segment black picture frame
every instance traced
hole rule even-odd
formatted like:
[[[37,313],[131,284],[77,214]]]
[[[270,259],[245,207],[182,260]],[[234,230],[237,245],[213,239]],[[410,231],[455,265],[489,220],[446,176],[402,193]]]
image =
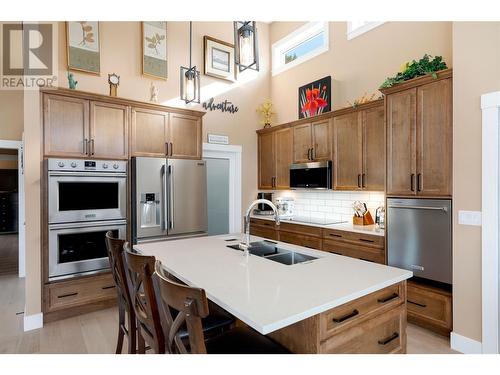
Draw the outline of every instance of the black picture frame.
[[[331,111],[331,76],[327,76],[302,86],[298,90],[298,118],[300,119],[314,116]],[[309,98],[307,90],[310,90]]]

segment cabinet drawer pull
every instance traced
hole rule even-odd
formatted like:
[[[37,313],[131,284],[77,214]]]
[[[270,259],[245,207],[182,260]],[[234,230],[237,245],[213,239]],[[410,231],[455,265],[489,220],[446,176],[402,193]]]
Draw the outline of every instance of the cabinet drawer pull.
[[[363,187],[361,185],[361,174],[358,174],[358,178],[357,185],[358,183],[358,188],[359,188]]]
[[[342,237],[342,235],[338,234],[330,233],[329,235],[333,237],[343,238]]]
[[[385,303],[398,297],[400,296],[396,293],[394,293],[391,295],[386,297],[380,298],[377,301],[380,303]]]
[[[415,174],[412,173],[410,177],[411,183],[411,190],[412,192],[415,191]]]
[[[355,308],[352,312],[341,317],[337,318],[332,318],[333,322],[338,323],[344,322],[345,321],[358,315],[359,313],[360,312],[356,309]]]
[[[75,293],[70,293],[57,296],[57,298],[64,298],[78,295],[78,292],[73,292]]]
[[[107,286],[100,288],[103,290],[111,289],[117,287],[114,285],[110,285],[112,286]]]
[[[359,241],[371,243],[373,243],[376,241],[367,239],[360,238],[359,237]]]
[[[396,332],[395,331],[392,335],[382,340],[378,340],[378,344],[382,345],[386,345],[395,339],[399,337],[399,334]]]
[[[425,304],[419,303],[414,301],[408,300],[407,301],[408,303],[416,305],[420,307],[423,307],[424,308],[428,306]]]
[[[420,177],[422,177],[421,173],[418,173],[417,176],[417,191],[422,191],[421,182],[422,178]]]

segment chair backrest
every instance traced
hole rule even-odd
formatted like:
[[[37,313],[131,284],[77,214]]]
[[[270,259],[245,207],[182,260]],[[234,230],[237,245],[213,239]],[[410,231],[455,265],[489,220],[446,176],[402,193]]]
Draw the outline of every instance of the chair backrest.
[[[154,349],[156,353],[164,353],[165,347],[165,339],[162,328],[154,285],[152,276],[153,276],[155,264],[155,257],[142,255],[131,252],[128,242],[124,244],[127,269],[127,276],[130,291],[131,301],[141,333],[147,343]]]
[[[160,261],[156,261],[155,268],[156,272],[154,276],[157,284],[164,323],[167,349],[168,352],[186,354],[186,353],[199,354],[205,354],[206,350],[201,319],[207,317],[209,313],[208,303],[205,292],[203,289],[188,286],[180,284],[168,278],[163,269]],[[188,349],[184,343],[180,331],[184,326],[187,328],[189,345]],[[172,317],[171,311],[176,313],[175,318]]]
[[[136,315],[132,306],[128,282],[127,281],[126,271],[123,254],[123,248],[125,241],[120,239],[114,238],[111,230],[106,233],[106,243],[111,271],[116,285],[118,296],[125,304],[128,312],[134,316]]]

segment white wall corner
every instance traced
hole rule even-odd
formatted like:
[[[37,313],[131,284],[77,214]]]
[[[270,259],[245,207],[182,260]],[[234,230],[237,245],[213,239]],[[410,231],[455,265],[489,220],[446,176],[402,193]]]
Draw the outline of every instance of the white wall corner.
[[[466,354],[482,354],[482,343],[478,341],[469,338],[461,335],[451,331],[450,344],[452,349],[459,352]]]
[[[24,318],[24,330],[25,332],[41,328],[43,327],[43,313],[39,313],[37,314],[29,315],[25,315]]]

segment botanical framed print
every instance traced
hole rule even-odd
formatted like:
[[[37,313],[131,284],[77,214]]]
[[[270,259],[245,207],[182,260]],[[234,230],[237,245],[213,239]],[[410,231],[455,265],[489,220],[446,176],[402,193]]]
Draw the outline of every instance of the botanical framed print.
[[[166,80],[168,76],[167,53],[167,23],[164,21],[143,21],[142,26],[142,74],[154,78]]]
[[[95,21],[81,21],[73,22],[66,22],[67,52],[67,57],[68,69],[78,71],[99,75],[100,75],[100,45],[99,22]]]
[[[327,112],[331,111],[331,76],[327,76],[303,86],[299,88],[298,95],[298,105],[299,119],[315,116]]]
[[[234,45],[208,36],[204,36],[204,74],[206,75],[231,81],[235,81],[236,77],[235,73],[234,54],[235,52]]]

